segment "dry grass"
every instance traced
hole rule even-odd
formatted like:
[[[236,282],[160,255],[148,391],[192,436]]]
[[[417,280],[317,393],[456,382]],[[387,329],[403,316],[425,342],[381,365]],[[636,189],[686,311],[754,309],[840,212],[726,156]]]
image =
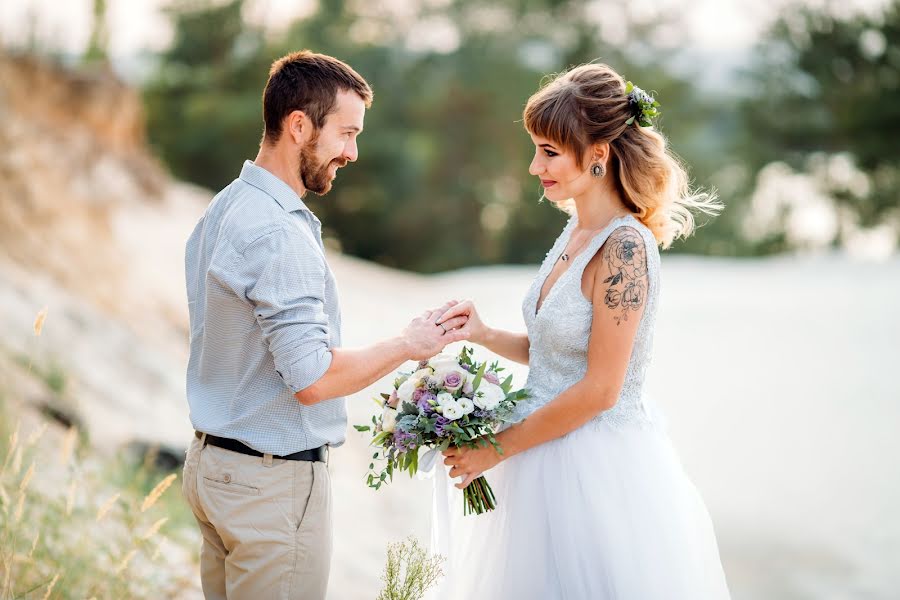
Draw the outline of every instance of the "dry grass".
[[[4,405],[0,402],[0,589],[0,600],[19,598],[177,598],[183,593],[187,577],[194,576],[190,562],[194,549],[183,549],[171,537],[180,537],[177,527],[185,525],[187,508],[180,496],[166,492],[178,478],[177,473],[161,474],[150,466],[131,463],[121,458],[107,460],[91,455],[88,446],[80,445],[79,431],[74,427],[57,434],[55,440],[47,441],[48,424],[42,423],[27,431],[10,423]],[[37,339],[46,323],[46,307],[35,318],[34,334]]]

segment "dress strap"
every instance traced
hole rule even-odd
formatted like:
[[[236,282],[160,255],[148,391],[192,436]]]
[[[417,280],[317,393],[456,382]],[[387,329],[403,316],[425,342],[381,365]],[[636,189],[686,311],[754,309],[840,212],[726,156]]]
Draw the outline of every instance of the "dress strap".
[[[581,253],[576,257],[571,268],[577,270],[579,280],[580,280],[584,270],[591,259],[600,249],[614,231],[620,227],[634,226],[640,222],[632,215],[628,214],[613,218],[601,231],[596,234]]]

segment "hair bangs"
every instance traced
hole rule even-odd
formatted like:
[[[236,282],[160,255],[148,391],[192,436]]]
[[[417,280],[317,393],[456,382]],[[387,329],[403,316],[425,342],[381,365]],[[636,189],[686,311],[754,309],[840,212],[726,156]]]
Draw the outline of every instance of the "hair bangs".
[[[583,127],[578,118],[579,111],[572,93],[566,93],[565,86],[556,80],[533,95],[527,103],[523,114],[524,126],[530,134],[544,138],[566,150],[574,152],[577,163],[581,165],[586,142],[583,138]]]

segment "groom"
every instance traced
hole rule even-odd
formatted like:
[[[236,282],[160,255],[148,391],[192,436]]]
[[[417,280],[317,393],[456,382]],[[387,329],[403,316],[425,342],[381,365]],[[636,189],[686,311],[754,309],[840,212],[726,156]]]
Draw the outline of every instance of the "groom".
[[[404,361],[426,359],[465,335],[453,330],[466,322],[464,317],[435,324],[452,302],[414,318],[398,336],[362,349],[341,349],[341,318],[335,282],[323,251],[320,221],[301,200],[308,190],[322,196],[330,190],[338,169],[358,159],[357,142],[373,93],[364,79],[345,63],[331,57],[302,50],[273,63],[263,97],[264,134],[256,160],[244,162],[240,176],[214,198],[187,242],[185,265],[190,318],[190,356],[187,373],[187,396],[195,434],[185,460],[183,489],[203,535],[200,570],[204,595],[212,599],[324,599],[332,550],[330,479],[327,468],[328,448],[343,444],[347,413],[343,396],[359,391],[398,368]]]

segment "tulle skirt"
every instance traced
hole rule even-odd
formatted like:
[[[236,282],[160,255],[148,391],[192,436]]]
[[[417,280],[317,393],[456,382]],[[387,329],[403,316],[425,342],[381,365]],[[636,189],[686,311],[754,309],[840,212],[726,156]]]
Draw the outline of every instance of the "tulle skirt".
[[[475,597],[496,600],[720,600],[729,598],[712,524],[702,499],[685,473],[662,425],[612,426],[595,420],[567,435],[507,459],[485,475],[497,496],[498,508],[485,514],[463,516],[463,498],[441,461],[435,468],[431,550],[445,556],[443,580],[428,595],[429,600],[467,600]]]

